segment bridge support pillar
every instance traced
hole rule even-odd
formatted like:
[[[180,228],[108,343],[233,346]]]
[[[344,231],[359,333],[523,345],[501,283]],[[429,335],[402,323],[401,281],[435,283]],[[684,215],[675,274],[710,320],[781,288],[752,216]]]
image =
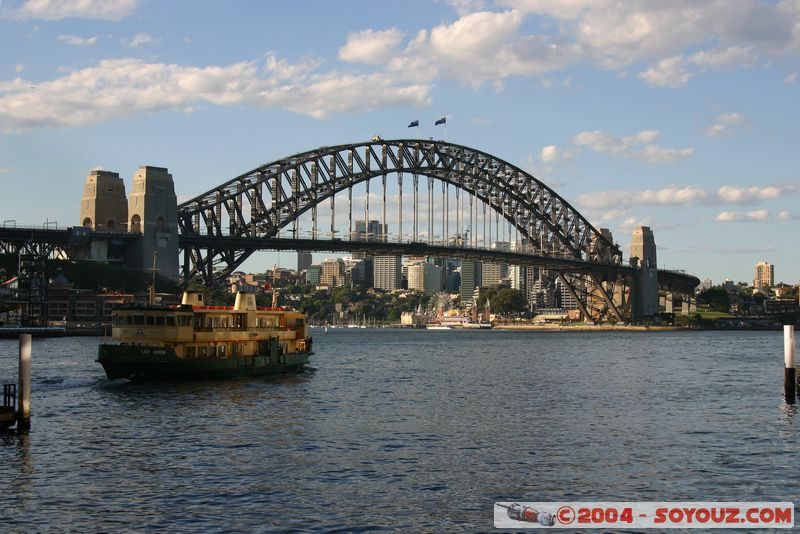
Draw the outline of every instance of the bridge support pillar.
[[[664,308],[665,313],[674,313],[674,296],[672,292],[668,292],[662,297],[660,305]]]

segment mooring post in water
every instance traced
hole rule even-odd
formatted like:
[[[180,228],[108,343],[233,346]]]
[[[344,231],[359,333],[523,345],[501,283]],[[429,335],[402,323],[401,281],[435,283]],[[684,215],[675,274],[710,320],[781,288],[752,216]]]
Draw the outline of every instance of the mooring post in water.
[[[793,325],[784,325],[784,345],[785,367],[784,387],[785,393],[785,400],[787,404],[794,404],[796,400],[796,385],[795,334]]]
[[[31,380],[31,334],[20,334],[19,339],[19,397],[17,419],[17,432],[27,432],[31,428],[30,417],[30,402]]]

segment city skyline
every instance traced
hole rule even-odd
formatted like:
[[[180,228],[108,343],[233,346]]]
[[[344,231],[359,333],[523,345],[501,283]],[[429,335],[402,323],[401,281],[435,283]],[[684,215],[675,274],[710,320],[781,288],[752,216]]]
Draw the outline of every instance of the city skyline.
[[[434,136],[487,151],[520,167],[549,185],[598,227],[609,227],[627,257],[633,226],[651,226],[659,250],[659,267],[684,269],[704,279],[748,281],[758,260],[776,265],[775,280],[795,284],[800,278],[800,251],[790,245],[800,221],[796,206],[800,185],[793,146],[800,60],[800,8],[786,2],[677,2],[655,7],[643,2],[542,2],[515,0],[492,2],[413,2],[409,5],[313,3],[314,19],[294,5],[197,2],[190,6],[133,0],[81,1],[17,1],[0,4],[1,42],[9,52],[0,61],[0,184],[14,193],[0,200],[3,218],[31,224],[57,219],[60,226],[79,225],[81,190],[87,174],[96,167],[119,173],[129,191],[139,165],[164,166],[173,175],[180,202],[262,163],[319,146],[367,139]],[[263,271],[293,254],[260,253],[243,267]],[[447,129],[433,124],[444,115]],[[420,128],[406,127],[418,119]]]

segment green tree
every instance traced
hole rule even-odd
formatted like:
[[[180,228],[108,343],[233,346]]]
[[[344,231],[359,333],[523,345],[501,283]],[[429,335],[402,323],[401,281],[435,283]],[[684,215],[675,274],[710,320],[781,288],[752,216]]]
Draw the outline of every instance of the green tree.
[[[721,287],[713,287],[698,294],[698,302],[707,305],[712,310],[727,313],[730,311],[730,297],[727,291]]]

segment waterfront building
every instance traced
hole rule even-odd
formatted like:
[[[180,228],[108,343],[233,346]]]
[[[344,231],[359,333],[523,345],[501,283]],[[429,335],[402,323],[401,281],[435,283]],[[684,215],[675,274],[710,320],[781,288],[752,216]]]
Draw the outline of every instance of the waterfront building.
[[[402,258],[398,256],[375,256],[373,259],[373,287],[385,290],[396,290],[402,288]]]
[[[93,170],[86,178],[81,204],[80,215],[81,225],[98,231],[115,231],[120,230],[124,231],[127,227],[128,215],[128,204],[123,179],[115,172],[99,170]]]
[[[152,269],[155,255],[155,267],[160,275],[174,279],[178,279],[178,240],[177,203],[172,176],[165,167],[141,166],[134,175],[128,206],[128,232],[142,234],[134,247],[132,268],[147,271]]]
[[[755,289],[768,288],[772,287],[774,284],[774,265],[764,261],[757,263],[755,267],[755,273],[753,286]]]

